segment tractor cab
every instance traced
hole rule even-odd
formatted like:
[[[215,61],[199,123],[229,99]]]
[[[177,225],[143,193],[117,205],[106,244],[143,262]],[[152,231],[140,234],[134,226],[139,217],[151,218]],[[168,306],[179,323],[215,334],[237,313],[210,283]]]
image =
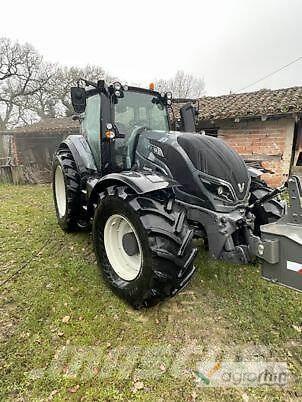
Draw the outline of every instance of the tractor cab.
[[[152,89],[145,89],[123,85],[117,82],[107,86],[104,81],[99,81],[95,84],[89,81],[83,80],[87,87],[83,88],[79,86],[71,89],[72,104],[79,117],[81,124],[81,133],[87,140],[92,152],[98,170],[105,174],[112,172],[117,172],[130,169],[133,162],[133,151],[141,133],[147,130],[168,132],[170,128],[168,109],[172,103],[172,94],[169,92],[162,94]]]

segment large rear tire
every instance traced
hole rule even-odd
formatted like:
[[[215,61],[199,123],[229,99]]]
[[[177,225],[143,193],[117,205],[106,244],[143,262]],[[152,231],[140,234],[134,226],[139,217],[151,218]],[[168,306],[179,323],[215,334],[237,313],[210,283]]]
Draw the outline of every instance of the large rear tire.
[[[102,270],[105,280],[117,294],[128,302],[135,308],[148,307],[154,305],[160,301],[173,296],[187,284],[196,269],[192,264],[198,251],[192,246],[193,232],[186,223],[185,211],[162,192],[156,194],[139,196],[131,193],[128,188],[115,186],[107,189],[99,194],[99,204],[95,213],[93,227],[93,242],[98,264]]]
[[[80,176],[79,174],[71,152],[66,148],[57,151],[54,157],[53,164],[53,192],[55,208],[58,222],[61,228],[65,231],[69,232],[81,230],[83,228],[79,225],[81,204],[80,199]]]
[[[285,213],[285,202],[280,199],[275,198],[275,199],[266,202],[254,208],[252,211],[255,216],[254,228],[254,232],[257,236],[261,236],[260,226],[266,224],[275,222],[281,218]],[[265,195],[273,191],[262,179],[253,178],[251,184],[251,194],[249,202],[251,206],[253,204]]]

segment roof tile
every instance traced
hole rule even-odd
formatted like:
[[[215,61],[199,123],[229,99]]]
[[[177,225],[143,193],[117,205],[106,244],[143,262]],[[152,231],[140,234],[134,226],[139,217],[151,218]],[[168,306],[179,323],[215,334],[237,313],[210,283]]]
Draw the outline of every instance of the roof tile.
[[[254,92],[216,96],[206,96],[199,99],[199,120],[213,120],[233,118],[241,118],[255,116],[286,114],[302,112],[302,87],[293,87],[275,90],[263,89]],[[176,114],[181,104],[174,104]]]

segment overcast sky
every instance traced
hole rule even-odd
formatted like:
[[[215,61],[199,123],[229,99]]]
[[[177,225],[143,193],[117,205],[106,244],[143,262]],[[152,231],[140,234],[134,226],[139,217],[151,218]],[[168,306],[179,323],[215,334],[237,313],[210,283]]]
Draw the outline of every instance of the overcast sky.
[[[9,1],[1,1],[1,14],[0,35],[30,43],[49,61],[69,65],[99,64],[110,73],[119,77],[124,81],[145,84],[159,77],[168,78],[180,69],[205,78],[207,95],[217,95],[237,91],[276,69],[302,56],[302,33],[301,24],[302,0],[198,0],[194,1],[162,0],[113,0],[101,1],[28,0],[19,2]],[[277,88],[302,85],[302,59],[281,72],[248,89],[248,92],[262,88]]]

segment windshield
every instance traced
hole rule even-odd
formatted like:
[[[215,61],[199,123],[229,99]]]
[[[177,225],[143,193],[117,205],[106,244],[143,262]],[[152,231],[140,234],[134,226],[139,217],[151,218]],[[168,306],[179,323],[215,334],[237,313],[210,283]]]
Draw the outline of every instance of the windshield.
[[[168,116],[166,108],[164,104],[158,98],[153,95],[146,93],[128,91],[124,91],[124,98],[118,98],[118,102],[114,105],[115,117],[115,124],[120,133],[124,134],[128,137],[136,127],[144,126],[151,130],[156,130],[169,131]]]

